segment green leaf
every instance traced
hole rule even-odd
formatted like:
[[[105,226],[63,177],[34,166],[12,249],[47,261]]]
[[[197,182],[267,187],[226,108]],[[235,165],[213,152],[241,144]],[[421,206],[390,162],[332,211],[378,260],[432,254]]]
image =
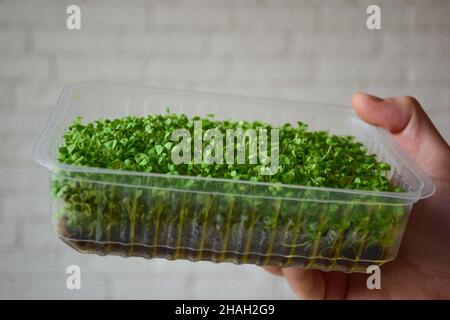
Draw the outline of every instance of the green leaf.
[[[156,145],[155,148],[158,155],[160,155],[163,151],[163,146],[159,145]]]
[[[287,184],[388,191],[400,191],[399,186],[392,186],[386,174],[391,168],[389,164],[377,161],[375,155],[369,154],[362,144],[350,136],[342,136],[332,135],[325,131],[307,131],[307,125],[299,120],[295,127],[287,122],[278,128],[280,141],[276,144],[267,139],[265,146],[266,150],[279,150],[279,162],[278,171],[270,176],[261,176],[261,161],[270,159],[270,153],[265,158],[251,153],[248,139],[234,143],[234,155],[240,147],[246,150],[245,164],[228,164],[224,159],[223,164],[181,164],[174,167],[171,158],[171,153],[174,143],[171,139],[172,132],[176,129],[186,129],[191,136],[185,141],[192,146],[194,133],[194,121],[201,121],[204,130],[215,128],[224,133],[229,129],[253,130],[258,133],[260,129],[270,130],[274,126],[261,121],[227,120],[223,121],[215,120],[212,113],[203,118],[197,116],[190,118],[184,115],[172,114],[168,108],[166,114],[141,117],[132,116],[110,120],[102,119],[83,125],[80,117],[75,118],[64,136],[64,143],[59,150],[58,159],[62,162],[71,164],[149,172],[166,173],[221,178],[219,177],[275,183],[280,182]],[[208,151],[203,150],[203,156],[216,154],[216,147],[223,147],[222,154],[226,155],[226,141],[220,142],[215,140],[209,144],[213,147]]]

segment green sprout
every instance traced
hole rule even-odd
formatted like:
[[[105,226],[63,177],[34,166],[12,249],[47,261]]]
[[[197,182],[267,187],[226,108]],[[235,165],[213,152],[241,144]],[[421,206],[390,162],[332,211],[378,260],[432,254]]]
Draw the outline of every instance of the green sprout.
[[[102,119],[82,125],[82,117],[77,117],[65,132],[57,157],[60,162],[72,165],[116,170],[108,174],[63,170],[52,175],[53,198],[58,200],[58,230],[64,239],[84,252],[109,253],[149,257],[184,258],[194,260],[229,261],[240,263],[270,264],[327,270],[362,271],[366,265],[388,261],[395,253],[394,244],[403,226],[409,209],[400,202],[378,203],[375,196],[365,193],[344,196],[343,201],[329,201],[333,189],[316,189],[294,188],[289,186],[302,186],[390,192],[403,192],[401,188],[391,183],[388,177],[391,165],[380,161],[351,136],[337,136],[324,131],[308,131],[305,123],[299,122],[294,126],[288,123],[279,126],[279,169],[272,175],[261,175],[260,164],[253,164],[248,161],[242,164],[173,163],[171,153],[176,143],[170,139],[174,130],[182,128],[194,135],[194,122],[200,120],[204,130],[215,128],[224,133],[228,129],[274,129],[273,125],[259,121],[216,120],[211,113],[204,118],[168,113],[139,117],[131,116],[112,120]],[[117,175],[117,170],[161,174],[165,175]],[[250,149],[248,140],[244,140],[246,150]],[[238,181],[263,182],[243,184]]]

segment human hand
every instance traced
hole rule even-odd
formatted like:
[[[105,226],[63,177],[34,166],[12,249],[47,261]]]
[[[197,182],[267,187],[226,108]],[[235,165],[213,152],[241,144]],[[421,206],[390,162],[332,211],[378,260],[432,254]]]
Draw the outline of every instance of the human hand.
[[[385,264],[381,269],[382,286],[380,290],[369,290],[366,286],[367,274],[348,274],[340,272],[324,272],[317,270],[303,270],[296,268],[282,268],[271,266],[264,268],[273,274],[285,277],[291,288],[298,297],[304,299],[450,299],[450,148],[416,100],[410,97],[401,97],[382,99],[364,94],[357,94],[353,97],[352,104],[358,116],[368,123],[383,127],[389,131],[397,142],[411,155],[416,162],[436,184],[436,193],[430,198],[417,202],[413,207],[397,258],[393,261]]]

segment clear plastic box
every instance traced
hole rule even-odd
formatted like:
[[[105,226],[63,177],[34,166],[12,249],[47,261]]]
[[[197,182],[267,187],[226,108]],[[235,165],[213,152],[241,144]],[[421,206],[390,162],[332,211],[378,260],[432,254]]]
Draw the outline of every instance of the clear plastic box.
[[[66,87],[34,151],[34,159],[49,170],[51,183],[53,227],[60,238],[79,252],[153,258],[182,259],[284,266],[321,269],[326,271],[365,272],[368,265],[380,265],[395,258],[413,204],[420,199],[433,195],[435,185],[384,129],[368,125],[359,119],[350,108],[302,102],[251,98],[124,85],[93,83],[81,83]],[[213,112],[217,119],[262,120],[276,125],[288,122],[302,121],[309,125],[310,130],[327,130],[334,134],[353,135],[381,160],[392,166],[389,176],[392,183],[403,188],[406,192],[396,193],[286,185],[197,177],[176,176],[66,165],[57,161],[58,148],[62,145],[63,134],[76,116],[83,116],[83,122],[99,119],[165,113],[167,106],[175,113],[204,116]]]

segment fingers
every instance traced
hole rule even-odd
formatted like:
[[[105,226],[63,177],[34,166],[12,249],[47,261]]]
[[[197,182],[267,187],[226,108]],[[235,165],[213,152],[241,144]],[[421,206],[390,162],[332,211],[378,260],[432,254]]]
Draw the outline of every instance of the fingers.
[[[371,124],[383,127],[393,133],[398,133],[404,130],[411,120],[412,116],[415,111],[415,103],[397,103],[394,99],[384,100],[374,96],[359,93],[353,96],[352,103],[353,107],[358,115],[360,117],[365,121]]]
[[[266,269],[265,270],[274,275],[279,276],[283,276],[283,272],[281,268],[276,266],[266,266],[262,268]]]
[[[353,96],[352,104],[355,111],[361,119],[371,124],[383,127],[392,133],[397,142],[410,154],[425,171],[430,177],[438,177],[449,170],[449,165],[448,158],[450,155],[450,149],[445,141],[434,126],[416,99],[406,96],[384,99],[366,94],[360,93]]]
[[[303,270],[296,268],[287,268],[281,269],[280,267],[272,266],[266,266],[264,269],[274,275],[279,276],[284,276],[290,287],[297,297],[306,300],[320,300],[325,298],[325,276],[320,270]],[[342,289],[337,291],[338,292],[331,291],[327,298],[330,299],[342,299],[343,295]],[[343,288],[345,289],[345,282],[339,281],[343,284],[339,283],[338,289]]]
[[[323,272],[316,270],[304,270],[296,268],[284,268],[282,270],[285,277],[289,285],[293,291],[300,299],[313,300],[324,299],[325,295],[325,280]]]
[[[264,269],[270,273],[277,276],[284,276],[294,293],[301,299],[313,300],[324,299],[325,297],[325,281],[324,276],[321,271],[315,270],[303,270],[296,268],[282,268],[275,266],[265,266]]]
[[[328,300],[339,300],[346,299],[348,280],[349,278],[347,273],[336,271],[330,271],[323,275],[325,275],[326,294],[325,299]]]

